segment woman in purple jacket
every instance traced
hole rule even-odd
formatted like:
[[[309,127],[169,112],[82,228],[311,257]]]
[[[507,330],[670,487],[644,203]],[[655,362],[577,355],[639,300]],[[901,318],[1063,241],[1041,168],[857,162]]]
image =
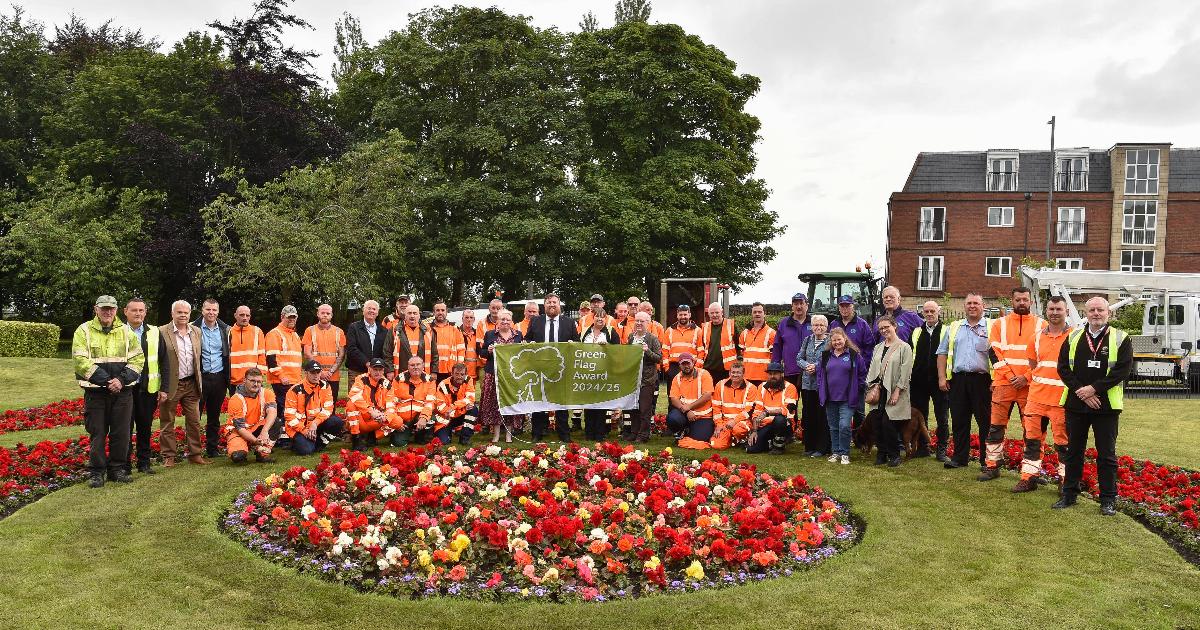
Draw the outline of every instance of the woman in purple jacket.
[[[848,338],[844,330],[839,328],[830,331],[828,345],[817,364],[816,377],[820,402],[824,408],[831,438],[832,452],[827,461],[850,464],[851,425],[855,409],[861,408],[867,369],[860,351]]]

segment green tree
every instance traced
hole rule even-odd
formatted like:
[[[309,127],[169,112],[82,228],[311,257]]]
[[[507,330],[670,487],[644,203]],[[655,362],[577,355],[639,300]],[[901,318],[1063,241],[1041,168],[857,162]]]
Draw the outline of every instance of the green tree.
[[[574,36],[569,60],[588,137],[583,161],[579,164],[577,182],[583,192],[584,212],[599,219],[598,229],[606,238],[594,255],[606,262],[601,273],[612,283],[632,279],[645,291],[654,292],[661,277],[716,277],[738,287],[758,280],[761,265],[776,255],[768,243],[783,230],[776,213],[763,207],[769,193],[763,181],[753,176],[756,160],[754,148],[760,126],[758,119],[745,111],[746,102],[759,90],[759,78],[736,72],[736,64],[721,51],[675,25],[625,21],[609,29]]]
[[[617,0],[615,7],[615,22],[617,25],[628,22],[648,22],[652,7],[650,0]]]
[[[403,257],[395,244],[412,241],[412,183],[416,174],[404,140],[394,132],[375,142],[361,144],[330,164],[293,169],[280,178],[258,186],[239,180],[235,194],[222,196],[203,210],[205,237],[213,258],[201,273],[201,281],[226,294],[244,296],[267,293],[288,304],[303,295],[340,304],[383,296],[384,274],[390,260]]]
[[[27,178],[31,170],[42,158],[44,144],[42,122],[43,116],[54,110],[63,90],[64,82],[59,66],[48,49],[41,23],[27,20],[19,7],[14,7],[12,15],[0,15],[0,188],[11,188],[23,193],[28,192],[30,187]]]
[[[510,16],[497,9],[434,8],[413,15],[408,26],[370,47],[363,47],[338,61],[348,71],[338,79],[338,104],[342,125],[359,137],[373,138],[385,130],[396,129],[413,142],[410,148],[419,170],[415,199],[414,240],[400,244],[409,267],[422,269],[423,276],[396,268],[391,287],[414,289],[427,298],[443,296],[455,303],[497,287],[513,293],[530,278],[555,275],[559,253],[576,240],[574,189],[568,179],[568,167],[576,161],[578,125],[573,118],[572,95],[565,65],[566,37],[552,29],[536,29],[524,16]]]
[[[160,203],[158,195],[135,188],[114,189],[95,186],[89,178],[74,182],[61,173],[43,185],[31,200],[6,205],[5,220],[11,227],[0,240],[0,292],[24,317],[39,320],[47,317],[67,330],[81,318],[87,317],[96,296],[109,293],[123,299],[133,295],[150,281],[150,270],[138,260],[142,238],[142,216]]]

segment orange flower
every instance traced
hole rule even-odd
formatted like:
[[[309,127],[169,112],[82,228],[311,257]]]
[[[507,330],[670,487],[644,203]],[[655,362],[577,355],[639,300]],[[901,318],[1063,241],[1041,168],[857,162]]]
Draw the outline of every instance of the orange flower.
[[[456,565],[449,571],[448,576],[452,581],[458,582],[464,580],[467,576],[466,568],[461,564]]]
[[[624,535],[619,539],[617,547],[620,551],[625,552],[629,552],[633,547],[633,538],[628,535]]]
[[[519,550],[514,553],[514,559],[518,566],[524,566],[531,565],[533,561],[532,556],[523,550]]]
[[[593,554],[600,555],[604,553],[606,545],[603,541],[598,540],[594,540],[589,546],[589,551]]]
[[[286,510],[281,506],[276,506],[272,511],[271,516],[276,520],[285,520],[288,518],[288,514]]]

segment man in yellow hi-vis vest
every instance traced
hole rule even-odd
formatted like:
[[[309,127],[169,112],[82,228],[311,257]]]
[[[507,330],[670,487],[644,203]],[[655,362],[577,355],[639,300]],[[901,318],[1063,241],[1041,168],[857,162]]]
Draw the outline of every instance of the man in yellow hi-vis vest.
[[[161,382],[161,370],[158,358],[160,345],[159,328],[146,323],[147,305],[142,298],[134,297],[129,300],[124,310],[127,328],[137,337],[145,358],[145,367],[142,378],[132,389],[132,425],[135,435],[137,470],[145,474],[154,474],[151,464],[151,438],[154,412],[157,408],[157,397]],[[125,461],[125,473],[132,473],[133,452]]]
[[[124,470],[130,444],[130,428],[132,405],[131,391],[142,376],[144,357],[136,336],[116,317],[117,303],[113,296],[105,295],[98,297],[94,306],[95,317],[79,326],[73,335],[72,350],[75,376],[84,393],[85,426],[90,438],[89,457],[90,487],[101,488],[107,479],[125,483],[133,480]]]
[[[1066,389],[1062,398],[1068,430],[1068,447],[1065,476],[1060,499],[1052,507],[1057,510],[1069,507],[1077,502],[1089,427],[1094,432],[1097,454],[1097,468],[1100,490],[1100,511],[1104,516],[1115,515],[1117,461],[1115,444],[1118,430],[1118,419],[1123,406],[1123,384],[1132,369],[1132,345],[1127,333],[1109,326],[1110,310],[1107,300],[1101,297],[1093,297],[1086,302],[1087,325],[1072,331],[1060,352],[1058,370]]]

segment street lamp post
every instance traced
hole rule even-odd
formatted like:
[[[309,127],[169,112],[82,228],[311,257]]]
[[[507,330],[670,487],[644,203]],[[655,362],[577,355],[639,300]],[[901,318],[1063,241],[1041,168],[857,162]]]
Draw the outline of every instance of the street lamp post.
[[[1056,119],[1053,115],[1047,124],[1051,125],[1050,148],[1050,174],[1048,191],[1047,214],[1046,239],[1045,260],[1050,261],[1050,255],[1052,224],[1053,195],[1055,186],[1055,181],[1056,158],[1054,148],[1054,139],[1056,124]]]

